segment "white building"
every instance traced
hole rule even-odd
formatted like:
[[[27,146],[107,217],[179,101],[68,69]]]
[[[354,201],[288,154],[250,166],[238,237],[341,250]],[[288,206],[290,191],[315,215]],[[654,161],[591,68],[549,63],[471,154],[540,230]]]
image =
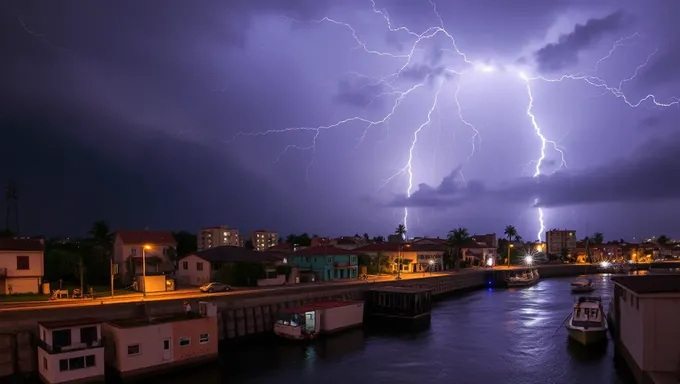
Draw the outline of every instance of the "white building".
[[[278,232],[270,231],[263,229],[252,231],[251,236],[251,241],[254,249],[258,251],[264,251],[278,244]]]
[[[199,251],[211,248],[225,245],[238,247],[243,246],[243,240],[240,235],[238,229],[230,228],[224,224],[219,226],[201,228],[197,236],[197,250]]]

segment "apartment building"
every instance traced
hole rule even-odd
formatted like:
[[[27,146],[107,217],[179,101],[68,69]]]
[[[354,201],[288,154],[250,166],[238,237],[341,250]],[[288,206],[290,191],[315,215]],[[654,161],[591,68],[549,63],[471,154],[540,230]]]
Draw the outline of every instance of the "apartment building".
[[[197,235],[197,247],[198,251],[220,246],[234,246],[239,247],[243,246],[243,240],[240,235],[238,229],[230,228],[225,225],[202,228]]]
[[[278,244],[278,233],[276,232],[270,231],[263,229],[262,229],[251,232],[251,241],[254,249],[258,251],[264,251]]]
[[[546,244],[548,253],[558,255],[562,252],[562,249],[566,249],[570,254],[574,254],[577,246],[576,231],[574,230],[565,230],[553,229],[546,232]]]

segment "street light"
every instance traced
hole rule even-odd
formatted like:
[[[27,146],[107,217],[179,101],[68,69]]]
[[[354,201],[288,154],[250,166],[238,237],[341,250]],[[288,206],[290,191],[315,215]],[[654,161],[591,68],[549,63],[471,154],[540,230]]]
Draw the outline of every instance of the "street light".
[[[430,269],[430,274],[432,277],[432,272],[434,271],[432,271],[434,264],[434,260],[430,259],[429,261]]]
[[[399,280],[401,279],[401,275],[402,263],[403,260],[402,255],[402,251],[403,247],[407,247],[406,248],[410,247],[410,244],[400,244],[399,248],[398,259],[398,274],[396,279]]]
[[[526,256],[525,259],[526,264],[531,265],[533,261],[533,257],[529,255],[530,256]]]
[[[142,270],[143,292],[143,296],[146,296],[146,278],[145,280],[146,274],[146,252],[147,250],[151,250],[152,248],[151,246],[147,244],[142,247]]]
[[[514,244],[510,243],[508,247],[507,254],[507,266],[509,269],[510,265],[510,249],[514,247]]]

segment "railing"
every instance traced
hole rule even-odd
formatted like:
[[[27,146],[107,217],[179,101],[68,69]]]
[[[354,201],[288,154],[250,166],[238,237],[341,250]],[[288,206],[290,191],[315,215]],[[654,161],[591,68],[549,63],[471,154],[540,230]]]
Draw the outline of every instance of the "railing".
[[[46,351],[51,354],[68,352],[89,349],[95,348],[99,348],[103,346],[102,340],[101,339],[90,342],[75,344],[67,346],[52,346],[48,344],[41,340],[38,341],[38,346]]]

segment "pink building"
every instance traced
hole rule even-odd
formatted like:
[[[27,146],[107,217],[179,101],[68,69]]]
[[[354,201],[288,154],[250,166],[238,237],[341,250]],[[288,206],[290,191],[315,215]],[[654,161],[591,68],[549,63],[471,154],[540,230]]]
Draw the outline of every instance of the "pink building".
[[[101,334],[101,322],[93,319],[72,320],[43,322],[39,323],[39,338],[37,354],[39,375],[42,381],[48,384],[79,382],[78,383],[100,382],[105,376],[104,350]]]
[[[200,302],[198,313],[185,313],[146,318],[124,320],[105,323],[102,329],[105,339],[106,352],[105,357],[106,365],[115,370],[123,379],[173,368],[182,365],[215,360],[218,355],[218,341],[217,309],[215,303]]]

